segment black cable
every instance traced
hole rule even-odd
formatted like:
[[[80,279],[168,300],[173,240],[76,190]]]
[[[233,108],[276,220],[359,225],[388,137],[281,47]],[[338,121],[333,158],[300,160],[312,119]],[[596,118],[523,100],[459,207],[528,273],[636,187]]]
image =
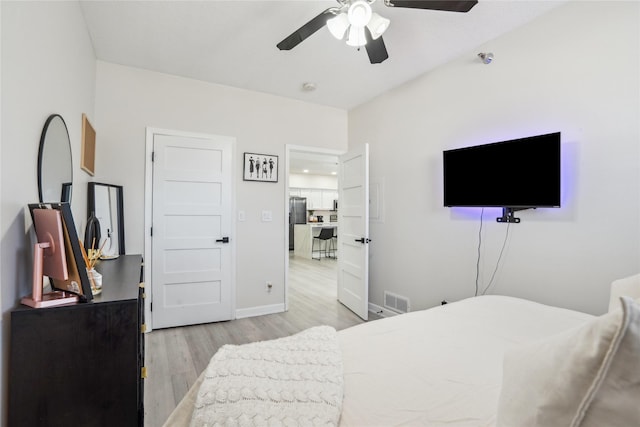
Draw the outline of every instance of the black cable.
[[[504,240],[503,243],[496,265],[488,285],[486,287],[482,293],[482,295],[485,295],[487,291],[491,286],[495,277],[495,275],[499,266],[500,261],[503,255],[509,233],[510,223],[511,222],[507,222],[507,227]]]
[[[476,266],[475,292],[474,296],[478,296],[479,282],[479,272],[481,253],[482,234],[483,222],[483,218],[484,208],[482,208],[480,218],[480,225],[478,235],[477,261]]]

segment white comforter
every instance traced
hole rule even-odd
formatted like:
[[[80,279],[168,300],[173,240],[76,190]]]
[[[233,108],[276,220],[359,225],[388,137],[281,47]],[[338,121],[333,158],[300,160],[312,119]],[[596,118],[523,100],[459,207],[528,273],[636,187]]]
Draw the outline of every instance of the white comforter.
[[[494,426],[502,376],[503,350],[508,346],[541,338],[580,325],[593,316],[587,314],[543,305],[520,299],[498,296],[484,296],[464,300],[456,303],[360,325],[338,332],[343,355],[345,390],[340,426],[397,426],[410,425],[470,427]]]
[[[494,426],[502,376],[503,351],[508,346],[538,339],[578,326],[591,319],[591,315],[514,298],[498,296],[482,296],[439,307],[366,323],[340,331],[338,337],[343,356],[344,378],[344,397],[340,425],[369,427],[413,425],[459,427],[475,427]],[[173,427],[189,425],[201,376],[173,413],[165,425]]]

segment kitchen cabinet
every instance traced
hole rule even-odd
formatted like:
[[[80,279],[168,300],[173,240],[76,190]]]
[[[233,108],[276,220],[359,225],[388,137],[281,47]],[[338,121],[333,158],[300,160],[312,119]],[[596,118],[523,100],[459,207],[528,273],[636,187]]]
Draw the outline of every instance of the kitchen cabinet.
[[[307,198],[307,210],[318,209],[322,209],[322,190],[316,189],[300,189],[300,196]]]
[[[293,189],[290,189],[290,196],[298,195],[307,199],[307,210],[333,210],[333,201],[338,199],[338,194],[337,190],[329,189],[313,189],[307,188]],[[293,194],[294,190],[297,194]]]
[[[322,190],[322,203],[323,209],[333,210],[333,201],[338,199],[338,192],[335,190]]]

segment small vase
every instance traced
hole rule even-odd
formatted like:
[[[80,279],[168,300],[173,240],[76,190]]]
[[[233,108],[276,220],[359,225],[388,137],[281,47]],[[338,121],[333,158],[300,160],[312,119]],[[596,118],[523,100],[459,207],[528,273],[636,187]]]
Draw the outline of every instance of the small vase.
[[[102,274],[98,272],[94,269],[87,269],[87,274],[90,282],[93,295],[97,295],[101,293],[102,289]]]

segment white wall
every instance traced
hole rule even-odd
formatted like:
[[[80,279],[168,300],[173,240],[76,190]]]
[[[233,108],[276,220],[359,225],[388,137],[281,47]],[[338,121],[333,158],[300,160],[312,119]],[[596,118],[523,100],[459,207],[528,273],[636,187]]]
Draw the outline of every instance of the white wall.
[[[236,195],[237,209],[245,211],[246,221],[237,223],[236,247],[237,251],[237,309],[243,309],[284,303],[284,252],[285,218],[284,157],[286,144],[346,150],[347,144],[347,112],[342,110],[314,105],[279,97],[173,76],[98,61],[96,99],[97,163],[95,180],[124,185],[126,249],[128,253],[143,253],[143,227],[145,127],[152,127],[235,137],[237,141]],[[242,157],[243,152],[255,152],[280,155],[279,179],[277,184],[242,181]],[[261,210],[272,210],[273,222],[263,223],[260,219]],[[265,293],[265,280],[271,280],[275,286],[271,293]]]
[[[384,223],[371,223],[371,302],[382,305],[383,289],[410,297],[414,309],[437,305],[441,299],[460,299],[474,294],[480,210],[444,209],[442,205],[442,150],[556,131],[562,131],[563,153],[563,208],[519,212],[522,223],[511,226],[503,260],[491,292],[517,296],[594,313],[606,312],[610,281],[640,271],[639,76],[639,5],[635,2],[580,2],[566,4],[533,22],[495,40],[442,67],[349,112],[349,145],[368,141],[371,145],[371,175],[385,183]],[[506,232],[506,225],[495,223],[498,210],[486,210],[481,269],[482,284],[488,284]],[[481,64],[475,54],[492,50],[496,58],[491,65]]]
[[[24,207],[38,198],[36,165],[40,132],[48,115],[59,112],[65,119],[70,132],[74,165],[73,211],[80,230],[86,217],[86,184],[90,178],[79,168],[81,113],[87,113],[97,131],[96,180],[124,185],[128,253],[142,252],[145,126],[236,136],[238,154],[254,151],[284,155],[285,144],[304,145],[343,150],[347,148],[347,118],[350,143],[370,142],[373,178],[385,183],[384,222],[372,224],[371,300],[380,305],[383,288],[411,297],[414,309],[434,305],[442,298],[459,299],[473,294],[479,212],[446,209],[441,206],[441,151],[445,149],[557,130],[563,131],[565,161],[563,209],[521,212],[522,223],[511,227],[505,256],[493,291],[598,313],[605,311],[609,281],[640,270],[639,81],[638,4],[634,2],[572,2],[553,12],[349,113],[272,96],[99,62],[97,66],[79,6],[74,2],[0,2],[2,83],[0,150],[1,299],[2,395],[7,398],[8,316],[21,295],[29,293],[31,256]],[[237,208],[246,212],[248,221],[238,224],[238,309],[282,302],[285,198],[283,167],[277,184],[244,182],[237,167]],[[482,274],[488,281],[506,229],[492,221],[497,212],[486,212]],[[475,56],[479,50],[491,50],[497,55],[493,65],[481,65]],[[260,210],[273,210],[274,223],[259,222]],[[263,282],[268,279],[276,283],[276,291],[266,295]],[[0,402],[6,420],[6,400]],[[268,243],[253,246],[255,239]]]
[[[301,188],[324,189],[338,189],[338,180],[337,176],[316,175],[296,174],[290,174],[289,179],[289,188]]]
[[[0,145],[1,155],[0,179],[2,255],[0,263],[1,278],[2,334],[2,419],[6,421],[6,407],[10,309],[18,303],[19,298],[31,292],[31,253],[30,240],[26,230],[30,225],[30,218],[25,218],[25,205],[38,201],[37,176],[37,157],[41,132],[48,115],[58,113],[65,119],[70,135],[74,168],[73,173],[74,184],[72,206],[78,229],[84,225],[88,176],[79,168],[82,112],[93,117],[95,82],[95,57],[78,2],[0,2],[1,13],[2,69],[2,103],[1,107],[2,125]]]

